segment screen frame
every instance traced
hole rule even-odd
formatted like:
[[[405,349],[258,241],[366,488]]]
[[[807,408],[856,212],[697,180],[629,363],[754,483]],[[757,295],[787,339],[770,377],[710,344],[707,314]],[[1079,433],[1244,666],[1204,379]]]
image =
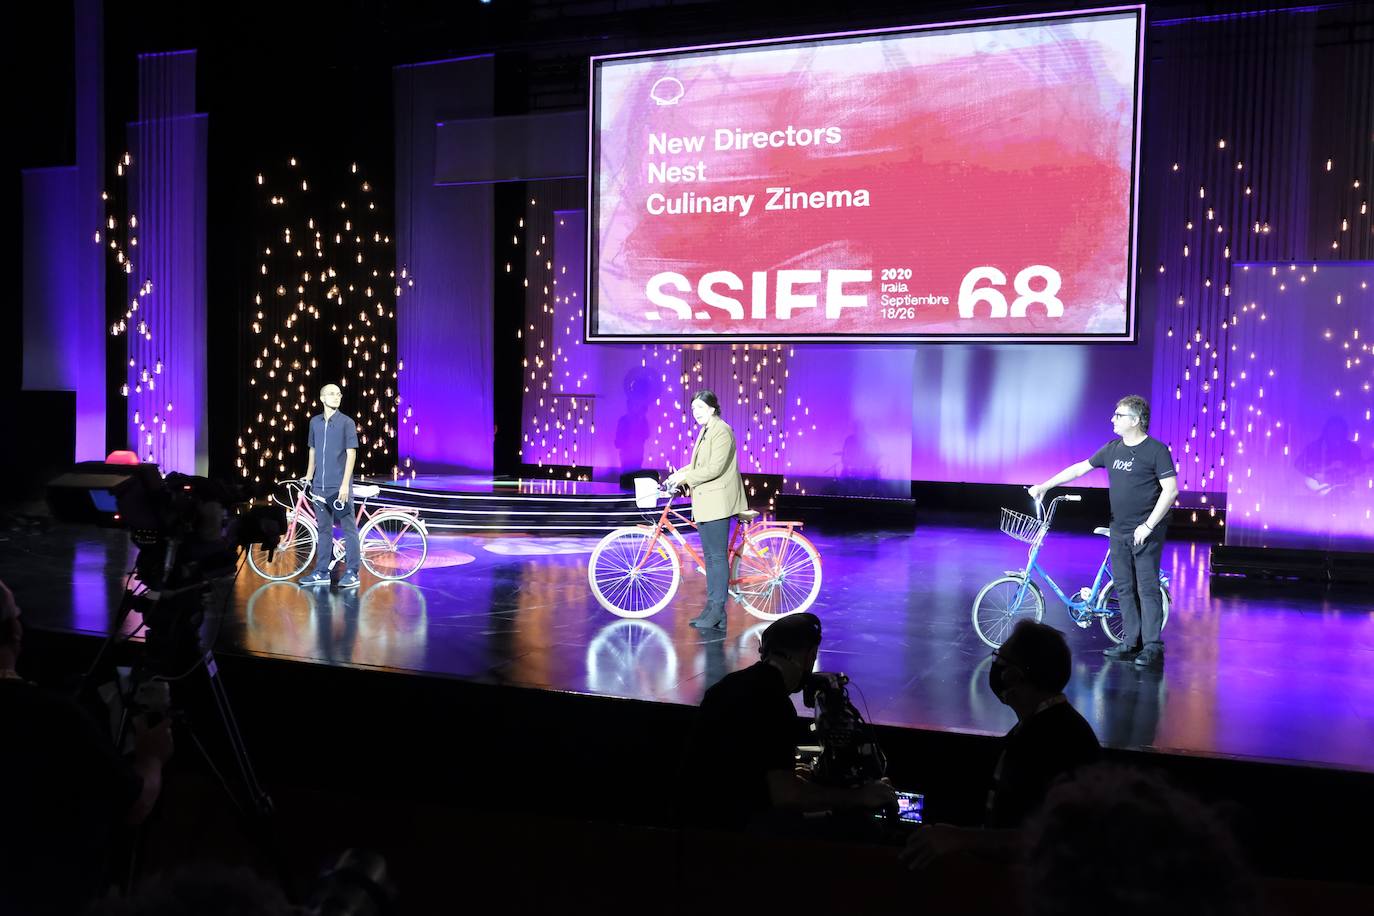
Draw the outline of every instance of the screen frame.
[[[816,34],[589,56],[587,251],[587,266],[583,292],[583,340],[587,343],[661,343],[668,344],[735,343],[895,344],[902,343],[960,344],[971,343],[994,343],[1133,344],[1139,342],[1138,249],[1139,195],[1146,22],[1145,4],[1087,9]],[[693,56],[701,52],[843,41],[876,36],[962,30],[979,27],[1017,23],[1040,23],[1097,18],[1130,13],[1136,17],[1135,92],[1132,131],[1127,255],[1126,326],[1122,333],[1002,334],[974,333],[909,334],[839,333],[780,335],[746,334],[610,334],[596,332],[599,245],[599,90],[602,65],[621,60]]]

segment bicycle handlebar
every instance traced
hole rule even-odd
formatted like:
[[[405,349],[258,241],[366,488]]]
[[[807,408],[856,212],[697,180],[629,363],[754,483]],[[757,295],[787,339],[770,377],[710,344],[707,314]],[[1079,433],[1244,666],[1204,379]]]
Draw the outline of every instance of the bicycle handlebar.
[[[1049,501],[1048,508],[1042,499],[1033,499],[1037,519],[1047,520],[1052,516],[1057,505],[1061,501],[1082,502],[1082,494],[1062,494]]]

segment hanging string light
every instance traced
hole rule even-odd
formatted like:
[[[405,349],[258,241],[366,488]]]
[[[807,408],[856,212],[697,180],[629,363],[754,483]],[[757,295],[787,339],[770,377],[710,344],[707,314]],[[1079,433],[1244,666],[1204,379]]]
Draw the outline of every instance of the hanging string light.
[[[159,391],[159,381],[169,369],[162,337],[155,332],[157,310],[151,307],[155,281],[135,264],[140,229],[138,215],[128,207],[130,180],[135,164],[131,153],[125,152],[115,161],[113,191],[102,191],[101,197],[106,211],[103,227],[94,232],[94,242],[106,248],[113,262],[125,278],[128,306],[121,317],[110,325],[110,335],[126,339],[126,376],[118,391],[126,403],[127,431],[126,444],[146,462],[167,464],[168,434],[167,420],[175,406],[165,385]]]
[[[328,194],[313,187],[295,156],[271,179],[257,174],[255,186],[264,204],[264,218],[272,228],[258,246],[254,299],[248,314],[247,406],[236,460],[242,476],[257,481],[282,479],[304,471],[305,428],[310,416],[319,411],[318,390],[329,381],[341,385],[358,427],[357,475],[400,477],[402,464],[397,452],[398,422],[419,423],[408,405],[402,405],[397,379],[404,365],[396,349],[396,302],[410,278],[404,267],[397,276],[392,239],[373,187],[353,162],[337,189]]]
[[[751,499],[772,513],[791,467],[788,445],[811,421],[801,398],[787,398],[788,362],[794,349],[780,344],[684,344],[644,343],[637,347],[638,367],[629,383],[639,389],[625,394],[640,401],[646,437],[641,455],[646,466],[666,469],[687,463],[695,438],[695,423],[690,414],[690,399],[697,390],[711,387],[721,399],[723,415],[735,430],[741,470]],[[520,458],[535,473],[572,481],[589,480],[593,471],[593,437],[615,435],[596,415],[597,405],[608,403],[608,392],[592,389],[606,380],[591,374],[596,358],[582,341],[584,316],[578,284],[568,282],[566,265],[557,265],[551,237],[537,228],[555,224],[550,207],[532,196],[506,236],[509,252],[503,268],[509,273],[519,272],[526,293],[525,320],[516,333],[523,345],[521,368],[522,409]],[[803,492],[798,482],[792,492]]]

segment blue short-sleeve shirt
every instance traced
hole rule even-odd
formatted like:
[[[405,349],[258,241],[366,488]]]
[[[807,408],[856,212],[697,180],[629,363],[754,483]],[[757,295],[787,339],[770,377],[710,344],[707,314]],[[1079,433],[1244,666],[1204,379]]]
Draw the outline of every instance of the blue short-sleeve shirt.
[[[353,419],[336,411],[327,421],[323,414],[311,418],[309,430],[309,447],[315,450],[315,468],[312,486],[319,493],[337,492],[342,484],[348,449],[357,449],[358,443],[356,425]]]

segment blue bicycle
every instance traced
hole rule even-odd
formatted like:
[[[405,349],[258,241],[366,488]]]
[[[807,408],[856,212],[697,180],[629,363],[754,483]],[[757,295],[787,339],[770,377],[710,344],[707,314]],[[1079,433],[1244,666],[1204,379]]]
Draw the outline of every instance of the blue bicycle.
[[[973,602],[972,621],[979,638],[990,647],[997,648],[1004,642],[1020,619],[1042,620],[1045,596],[1035,577],[1042,578],[1067,607],[1070,617],[1077,626],[1085,629],[1098,619],[1104,632],[1115,644],[1122,641],[1124,632],[1119,603],[1110,570],[1110,547],[1105,553],[1092,585],[1080,588],[1074,597],[1068,596],[1036,561],[1059,502],[1081,502],[1081,495],[1063,495],[1053,499],[1046,508],[1037,501],[1035,518],[1003,507],[1000,528],[1010,537],[1030,545],[1025,569],[1008,571],[982,588]],[[1163,606],[1162,625],[1167,623],[1171,602],[1167,576],[1160,573]],[[1094,528],[1094,534],[1109,536],[1109,528]]]

